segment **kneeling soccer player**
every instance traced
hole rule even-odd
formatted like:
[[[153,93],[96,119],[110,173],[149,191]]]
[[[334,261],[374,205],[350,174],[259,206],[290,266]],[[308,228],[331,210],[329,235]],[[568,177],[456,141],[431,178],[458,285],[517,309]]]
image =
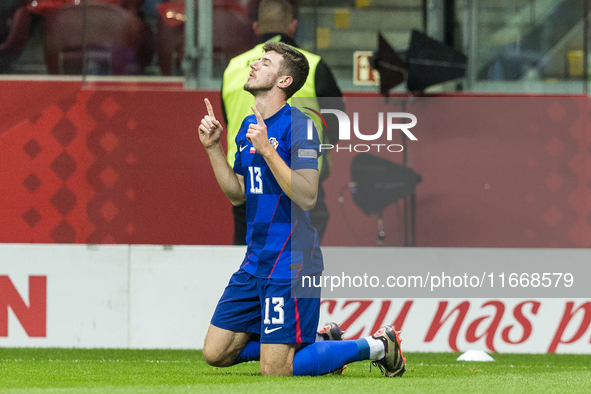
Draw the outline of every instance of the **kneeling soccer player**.
[[[305,56],[294,48],[279,42],[267,42],[260,59],[253,61],[244,89],[255,96],[254,114],[245,118],[236,139],[237,149],[234,167],[228,165],[220,141],[222,126],[216,119],[210,101],[205,99],[208,114],[204,116],[199,127],[199,137],[206,150],[220,187],[234,205],[247,204],[247,251],[239,270],[232,276],[216,308],[205,340],[203,352],[205,361],[212,366],[224,367],[260,358],[262,375],[297,376],[315,376],[341,369],[345,364],[362,360],[376,360],[385,376],[401,376],[405,370],[405,360],[400,349],[398,334],[388,325],[369,337],[357,340],[317,341],[320,298],[319,292],[312,297],[308,294],[298,295],[298,282],[304,276],[319,275],[324,268],[316,230],[312,227],[307,212],[315,206],[318,187],[318,162],[320,142],[314,129],[312,140],[307,138],[307,117],[286,102],[303,85],[310,69]]]

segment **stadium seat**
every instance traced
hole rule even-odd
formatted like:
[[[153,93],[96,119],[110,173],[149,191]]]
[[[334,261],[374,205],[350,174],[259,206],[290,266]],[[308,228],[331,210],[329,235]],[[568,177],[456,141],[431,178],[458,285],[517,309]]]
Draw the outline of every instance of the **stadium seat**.
[[[16,7],[0,7],[0,72],[4,72],[9,71],[11,65],[21,54],[25,47],[28,40],[31,20],[29,12],[25,6],[20,6],[16,3]]]
[[[87,28],[86,32],[88,73],[102,75],[134,75],[141,74],[146,66],[150,63],[154,52],[153,39],[153,34],[148,24],[136,15],[121,6],[99,1],[89,1],[85,7],[73,4],[67,4],[45,15],[44,32],[45,39],[44,44],[45,61],[50,74],[81,74],[83,63],[83,12],[86,7],[88,14],[86,18]]]
[[[252,22],[249,16],[249,7],[236,0],[213,0],[213,42],[214,64],[225,67],[231,58],[251,48],[257,43],[257,39],[252,29]],[[167,1],[157,5],[159,16],[157,27],[157,42],[158,62],[163,75],[180,74],[180,64],[184,54],[184,22],[186,18],[185,11],[185,3],[181,1]]]

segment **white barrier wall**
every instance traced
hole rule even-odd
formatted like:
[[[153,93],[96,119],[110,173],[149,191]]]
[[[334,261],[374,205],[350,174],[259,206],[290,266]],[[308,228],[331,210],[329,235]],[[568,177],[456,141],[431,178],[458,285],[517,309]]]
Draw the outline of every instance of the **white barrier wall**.
[[[244,253],[243,247],[179,246],[170,247],[133,245],[94,246],[76,245],[5,245],[0,245],[0,347],[95,347],[128,348],[201,348],[213,310],[230,276],[238,267]],[[346,326],[348,339],[369,335],[381,325],[393,323],[402,330],[404,351],[461,351],[473,349],[502,352],[541,353],[549,352],[570,353],[591,353],[591,299],[323,299],[320,322],[337,321]],[[438,250],[414,248],[416,262]],[[495,249],[471,249],[488,255],[497,253]],[[338,252],[340,248],[323,248],[324,255]],[[586,258],[591,263],[591,250]]]

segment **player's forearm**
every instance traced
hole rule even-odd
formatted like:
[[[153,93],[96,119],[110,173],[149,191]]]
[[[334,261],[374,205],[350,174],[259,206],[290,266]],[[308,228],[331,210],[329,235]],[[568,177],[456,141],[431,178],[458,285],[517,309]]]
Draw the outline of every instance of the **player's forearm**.
[[[292,194],[290,198],[295,202],[305,211],[309,211],[313,209],[316,204],[317,198],[317,184],[315,185],[307,179],[302,176],[295,171],[291,171],[291,180]]]
[[[270,155],[264,157],[276,180],[283,191],[288,197],[305,211],[309,211],[315,206],[317,197],[317,186],[296,172],[291,170],[276,152],[273,151]]]
[[[227,162],[226,156],[223,151],[222,147],[219,144],[206,150],[208,154],[217,182],[224,193],[229,199],[233,205],[243,205],[246,201],[244,188],[236,174]]]

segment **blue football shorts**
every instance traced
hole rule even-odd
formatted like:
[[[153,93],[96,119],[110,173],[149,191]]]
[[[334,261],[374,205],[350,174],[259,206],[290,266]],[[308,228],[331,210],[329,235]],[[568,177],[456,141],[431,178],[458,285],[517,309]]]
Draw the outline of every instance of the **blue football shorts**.
[[[288,279],[264,279],[253,276],[241,268],[231,278],[217,306],[211,321],[214,326],[232,331],[248,332],[260,335],[260,343],[315,343],[319,320],[320,302],[320,288],[305,291],[314,291],[313,298],[298,298],[296,282],[294,295],[292,298],[292,281]]]

